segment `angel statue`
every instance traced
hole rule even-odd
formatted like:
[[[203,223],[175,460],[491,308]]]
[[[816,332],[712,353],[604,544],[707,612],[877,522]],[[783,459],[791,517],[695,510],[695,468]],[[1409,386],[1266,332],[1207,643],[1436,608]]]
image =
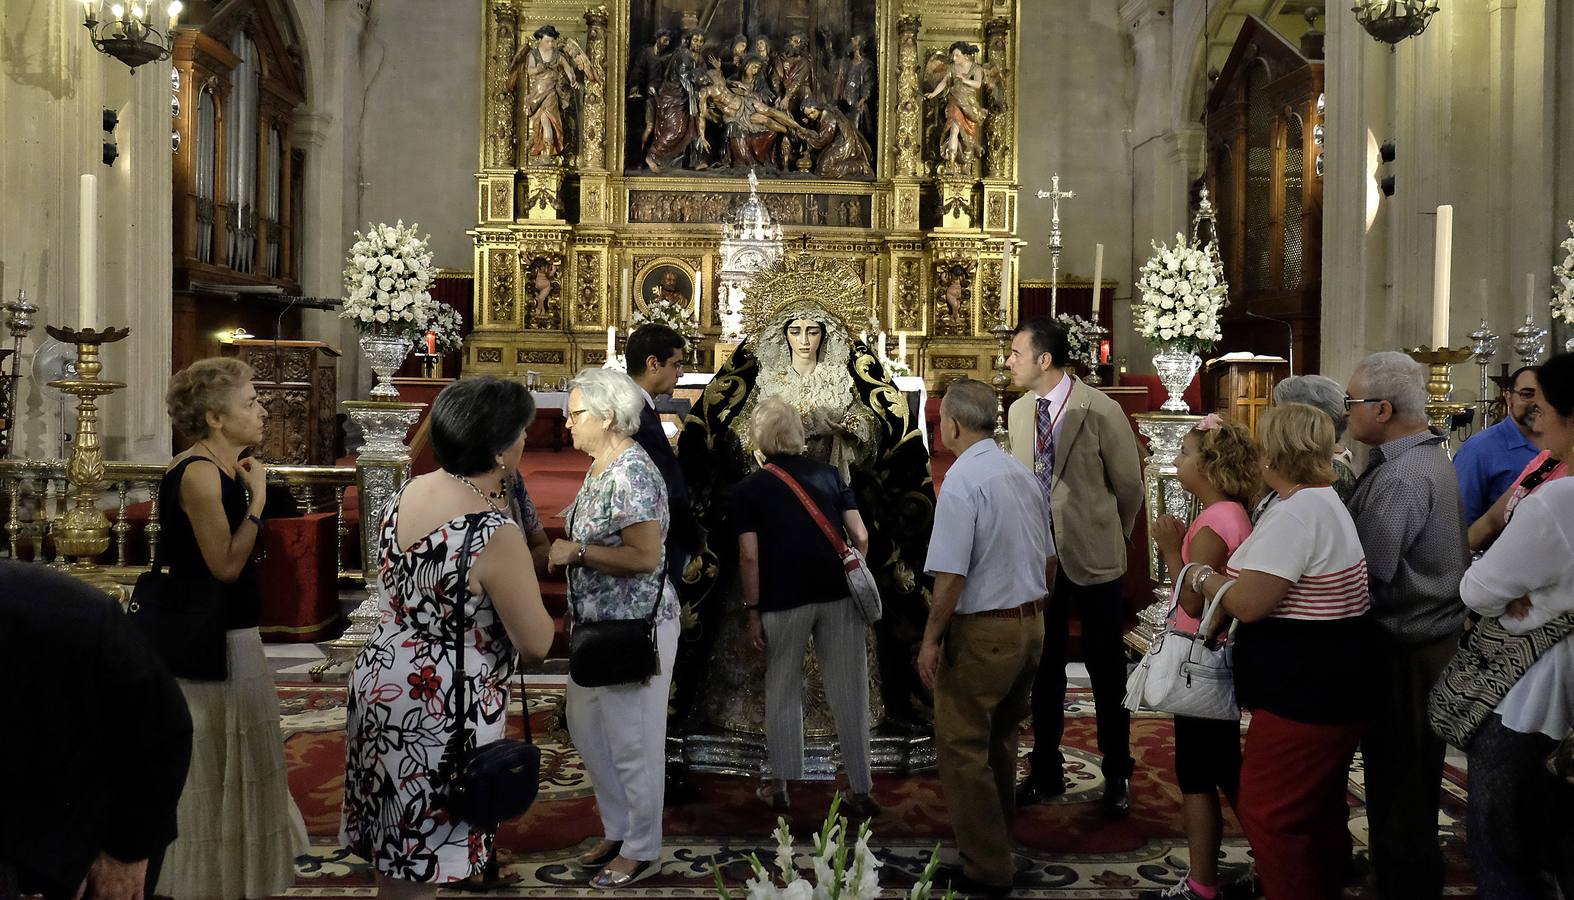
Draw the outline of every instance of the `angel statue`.
[[[506,87],[511,93],[516,89],[522,68],[526,83],[524,110],[530,124],[527,157],[531,159],[559,157],[563,155],[566,137],[564,111],[572,108],[579,86],[576,69],[591,81],[600,84],[605,76],[572,38],[562,38],[562,47],[557,46],[561,36],[555,26],[546,23],[534,32],[533,41],[522,46],[510,64]]]
[[[904,742],[927,727],[929,702],[911,663],[926,622],[928,581],[921,571],[935,507],[926,451],[916,420],[881,362],[849,333],[849,325],[867,320],[867,294],[857,270],[848,263],[804,254],[757,272],[748,288],[743,320],[744,341],[709,384],[679,436],[678,452],[695,512],[708,532],[707,547],[682,574],[683,636],[675,669],[671,733],[684,735],[686,764],[714,769],[729,767],[720,757],[748,745],[763,750],[765,657],[749,646],[738,578],[737,541],[730,521],[732,488],[760,465],[750,433],[754,412],[762,398],[780,398],[799,411],[805,425],[808,457],[836,466],[853,490],[870,533],[869,561],[884,596],[884,618],[875,627],[870,703],[875,740]],[[805,681],[806,732],[811,738],[832,734],[832,725],[817,671],[810,662]],[[730,760],[733,771],[747,761]]]
[[[976,62],[979,47],[965,41],[955,41],[946,52],[935,51],[926,62],[926,100],[945,95],[939,154],[947,174],[960,174],[978,159],[980,151],[979,132],[987,110],[999,108],[1003,102],[1002,82],[998,68],[992,64]]]

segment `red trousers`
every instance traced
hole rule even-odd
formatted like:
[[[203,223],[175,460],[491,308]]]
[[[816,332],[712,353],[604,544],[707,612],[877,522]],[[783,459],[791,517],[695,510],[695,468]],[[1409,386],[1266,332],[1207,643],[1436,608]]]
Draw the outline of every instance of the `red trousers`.
[[[1298,722],[1254,709],[1243,749],[1238,815],[1254,853],[1258,874],[1267,900],[1339,900],[1352,843],[1348,828],[1348,771],[1364,729],[1362,725],[1323,725]]]

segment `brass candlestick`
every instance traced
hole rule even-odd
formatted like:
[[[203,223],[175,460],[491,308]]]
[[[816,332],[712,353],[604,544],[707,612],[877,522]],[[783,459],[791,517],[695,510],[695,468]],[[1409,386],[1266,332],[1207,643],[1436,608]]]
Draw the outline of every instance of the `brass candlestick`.
[[[1407,351],[1408,356],[1430,367],[1427,388],[1429,399],[1426,408],[1430,425],[1446,436],[1450,433],[1453,418],[1470,410],[1470,404],[1452,402],[1452,398],[1451,367],[1472,358],[1474,354],[1470,348],[1448,348],[1434,349],[1424,346]]]
[[[124,383],[101,379],[100,345],[120,341],[130,334],[129,328],[89,329],[74,329],[46,326],[46,332],[56,340],[77,345],[76,377],[49,382],[50,386],[78,398],[79,404],[75,436],[67,467],[70,507],[53,532],[58,552],[72,562],[66,567],[69,573],[124,601],[126,590],[100,569],[95,561],[110,546],[110,523],[96,505],[104,480],[104,467],[98,425],[97,398],[127,387]]]

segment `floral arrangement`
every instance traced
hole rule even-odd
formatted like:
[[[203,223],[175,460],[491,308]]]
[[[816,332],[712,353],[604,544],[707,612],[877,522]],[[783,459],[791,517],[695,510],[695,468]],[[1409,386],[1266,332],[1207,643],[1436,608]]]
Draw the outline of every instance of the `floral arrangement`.
[[[1101,332],[1094,322],[1079,316],[1067,313],[1059,313],[1054,319],[1066,329],[1071,348],[1070,353],[1071,361],[1092,371],[1096,366],[1095,346]]]
[[[850,847],[847,842],[847,821],[837,815],[842,799],[838,792],[819,833],[814,838],[813,854],[803,861],[794,857],[793,839],[785,819],[779,817],[774,834],[776,841],[775,874],[753,853],[749,858],[754,875],[745,884],[747,900],[873,900],[880,895],[878,873],[881,863],[868,846],[872,831],[867,821],[861,824]],[[907,896],[907,900],[930,900],[932,879],[938,866],[938,853],[932,853],[929,863]],[[734,900],[734,895],[723,883],[720,872],[713,864],[712,871],[721,900]],[[814,871],[814,883],[802,877],[800,867],[804,862]],[[948,900],[956,895],[949,889],[944,896]]]
[[[636,311],[633,317],[633,328],[650,323],[666,325],[682,336],[686,344],[692,347],[699,338],[699,330],[687,307],[670,301],[659,300],[651,302],[643,311]]]
[[[461,350],[464,346],[462,333],[463,317],[459,310],[447,304],[438,301],[435,312],[428,322],[428,329],[435,334],[435,346],[437,354],[442,355]]]
[[[909,377],[913,374],[911,369],[904,360],[898,359],[894,357],[889,357],[881,360],[890,378]]]
[[[1141,298],[1133,304],[1133,323],[1138,333],[1153,345],[1194,353],[1210,350],[1221,338],[1220,315],[1227,302],[1228,287],[1217,256],[1210,250],[1194,244],[1182,234],[1177,234],[1174,248],[1153,241],[1155,253],[1142,267],[1136,284]]]
[[[432,255],[424,239],[416,234],[416,225],[404,226],[401,220],[393,226],[381,224],[371,226],[366,233],[355,232],[356,240],[349,251],[344,276],[345,299],[339,317],[351,320],[362,332],[385,331],[395,336],[420,339],[437,313],[439,305],[428,292],[435,279]]]
[[[1551,306],[1553,316],[1574,327],[1574,220],[1568,220],[1568,227],[1571,235],[1560,244],[1565,256],[1563,263],[1553,268],[1554,286],[1554,294]]]

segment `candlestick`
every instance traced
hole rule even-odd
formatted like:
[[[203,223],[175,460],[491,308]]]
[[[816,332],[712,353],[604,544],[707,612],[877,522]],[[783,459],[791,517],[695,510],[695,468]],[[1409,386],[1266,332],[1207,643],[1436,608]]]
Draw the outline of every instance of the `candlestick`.
[[[1426,387],[1429,397],[1426,410],[1430,424],[1446,436],[1450,433],[1454,417],[1468,411],[1469,404],[1453,402],[1452,397],[1451,367],[1468,359],[1473,355],[1469,349],[1440,347],[1426,350],[1418,348],[1408,351],[1408,355],[1429,367],[1429,377]]]
[[[1527,315],[1520,327],[1513,332],[1515,351],[1522,365],[1532,365],[1539,362],[1546,349],[1547,330],[1539,326],[1531,315]]]
[[[1492,406],[1489,384],[1488,369],[1498,350],[1499,336],[1491,330],[1485,313],[1480,324],[1469,336],[1472,341],[1471,349],[1479,369],[1479,394],[1477,404],[1479,414],[1477,418],[1478,428],[1488,427],[1487,416]]]
[[[80,178],[79,268],[79,326],[83,329],[95,327],[98,319],[98,296],[96,259],[97,213],[96,176],[83,173]]]
[[[1444,204],[1437,208],[1436,242],[1434,261],[1434,289],[1432,319],[1432,348],[1437,349],[1446,348],[1448,343],[1449,296],[1451,275],[1451,253],[1453,206]]]
[[[1095,249],[1095,260],[1093,284],[1092,313],[1092,321],[1098,325],[1101,302],[1103,261],[1104,257],[1104,244],[1098,243]]]

